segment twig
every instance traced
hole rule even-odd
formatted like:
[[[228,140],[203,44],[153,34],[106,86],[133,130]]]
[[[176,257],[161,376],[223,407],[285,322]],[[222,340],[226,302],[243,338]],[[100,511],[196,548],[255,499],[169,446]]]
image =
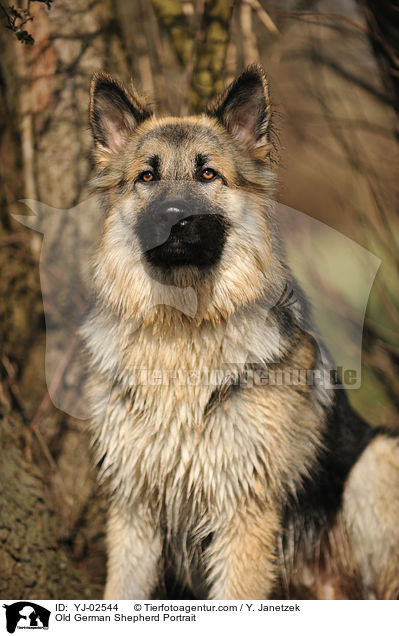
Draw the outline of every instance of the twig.
[[[256,13],[261,21],[264,25],[271,33],[279,36],[280,32],[273,20],[271,18],[269,14],[262,6],[258,0],[244,0]]]
[[[352,26],[368,35],[370,34],[370,30],[367,27],[353,19],[341,14],[320,13],[312,11],[284,11],[282,10],[269,8],[268,12],[279,17],[291,18],[294,19],[319,18],[323,18],[331,20],[336,20],[348,23]]]
[[[29,417],[25,410],[18,386],[16,382],[16,371],[6,356],[3,356],[1,361],[8,377],[7,386],[11,394],[13,402],[20,413],[25,424],[29,425],[30,428],[36,437],[40,447],[50,466],[54,470],[56,470],[57,466],[43,437],[40,431],[36,425],[29,424]]]
[[[15,368],[7,357],[4,354],[1,359],[2,364],[7,374],[8,378],[6,385],[11,394],[13,400],[24,421],[27,422],[29,419],[26,413],[20,394],[18,386],[16,382],[16,378],[17,372]]]
[[[4,7],[2,2],[0,2],[0,7],[2,11],[5,16],[8,23],[8,27],[11,31],[13,28],[13,24],[11,20],[8,12],[5,7]]]
[[[56,370],[47,392],[43,398],[35,414],[30,423],[30,428],[35,434],[43,452],[52,469],[56,472],[57,466],[41,433],[39,427],[40,422],[51,403],[51,397],[57,390],[61,382],[66,369],[70,361],[78,342],[78,337],[76,334],[72,339],[61,361]]]
[[[240,18],[243,42],[243,48],[245,59],[245,64],[248,65],[254,62],[259,58],[259,54],[257,44],[256,37],[253,30],[252,19],[252,10],[253,8],[251,2],[245,2],[241,4],[240,11]]]
[[[397,67],[399,66],[399,59],[397,55],[395,50],[386,42],[384,38],[380,33],[380,29],[375,19],[373,14],[365,4],[366,3],[361,2],[360,4],[366,18],[369,24],[373,26],[370,32],[371,37],[375,39],[381,46],[383,48],[393,64]]]

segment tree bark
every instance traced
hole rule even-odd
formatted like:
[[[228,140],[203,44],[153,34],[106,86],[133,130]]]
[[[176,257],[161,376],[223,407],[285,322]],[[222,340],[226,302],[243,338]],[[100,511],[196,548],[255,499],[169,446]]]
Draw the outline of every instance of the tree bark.
[[[35,40],[33,46],[23,45],[2,26],[0,34],[3,52],[0,63],[1,88],[0,109],[4,123],[0,140],[2,157],[8,157],[0,169],[2,192],[0,215],[0,373],[1,464],[0,487],[0,595],[4,598],[99,598],[104,577],[104,502],[97,488],[84,423],[54,409],[47,393],[44,371],[45,327],[39,280],[38,260],[42,242],[40,236],[13,220],[12,213],[25,214],[29,211],[17,201],[22,198],[42,202],[57,209],[68,210],[89,198],[88,182],[92,173],[91,142],[87,124],[88,92],[91,74],[102,68],[128,82],[130,65],[114,4],[111,0],[95,1],[84,6],[76,0],[58,0],[49,11],[40,3],[31,4],[34,19],[28,26]],[[84,247],[92,242],[92,219],[81,206],[82,218],[71,229],[64,214],[55,212],[37,220],[37,228],[44,232],[48,260],[56,271],[58,264],[69,277],[88,266]],[[57,338],[58,313],[63,306],[63,284],[53,298],[52,324],[58,351],[49,352],[58,357],[64,355],[65,337]]]
[[[225,83],[225,71],[224,67],[229,37],[229,30],[234,4],[234,0],[202,0],[193,3],[193,14],[190,21],[184,13],[181,0],[169,0],[165,3],[161,0],[151,0],[157,16],[164,29],[169,33],[174,50],[179,61],[190,77],[188,95],[188,110],[192,113],[199,112],[222,91]]]
[[[196,40],[194,50],[194,63],[189,98],[189,108],[194,112],[199,112],[223,90],[225,83],[225,73],[224,68],[229,37],[229,27],[234,3],[230,0],[205,0],[201,23],[199,36]]]
[[[0,397],[0,416],[1,420],[0,443],[1,452],[0,477],[1,526],[0,531],[0,597],[13,599],[72,598],[98,598],[101,593],[101,587],[89,582],[85,574],[72,561],[70,551],[59,541],[59,524],[55,509],[51,504],[51,497],[46,489],[42,473],[31,461],[28,451],[29,443],[23,441],[22,434],[25,424],[11,408],[4,395]]]
[[[157,16],[170,37],[179,62],[183,65],[187,64],[192,53],[193,39],[192,29],[187,18],[182,9],[182,4],[181,0],[151,0]]]

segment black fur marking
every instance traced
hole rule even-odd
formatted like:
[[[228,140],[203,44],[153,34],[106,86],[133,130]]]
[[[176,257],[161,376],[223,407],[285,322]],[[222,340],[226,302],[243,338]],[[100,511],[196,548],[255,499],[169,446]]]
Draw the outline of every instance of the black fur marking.
[[[210,127],[194,123],[185,123],[176,123],[162,124],[143,135],[137,146],[138,151],[148,141],[156,139],[156,141],[163,140],[170,144],[180,145],[184,144],[188,141],[195,141],[197,146],[198,146],[200,136],[205,134],[207,142],[212,142],[220,148],[220,137],[214,134]]]
[[[118,194],[122,194],[122,193],[126,192],[128,183],[125,177],[122,177],[117,185],[117,190]]]
[[[287,500],[283,502],[282,516],[283,522],[282,548],[284,553],[289,545],[294,545],[296,555],[305,550],[307,545],[317,545],[319,539],[326,533],[341,505],[344,488],[349,472],[370,442],[380,431],[371,427],[357,414],[353,411],[344,390],[336,389],[333,403],[327,418],[327,426],[323,441],[324,448],[315,459],[314,468],[310,476],[305,477],[295,496],[289,494]]]
[[[202,172],[204,168],[210,160],[208,156],[201,153],[198,153],[195,158],[195,178],[204,182],[206,181],[202,177]],[[221,179],[224,185],[227,185],[227,181],[220,173],[215,171],[215,174],[217,178]],[[210,167],[212,166],[207,166]]]
[[[150,157],[149,157],[147,162],[150,167],[152,168],[154,175],[155,179],[158,180],[161,178],[161,174],[160,170],[161,164],[160,158],[158,155],[154,155]]]
[[[206,579],[206,564],[205,553],[211,544],[213,539],[213,532],[204,537],[194,551],[189,550],[191,539],[181,541],[182,537],[174,537],[166,538],[167,534],[166,525],[162,529],[164,534],[163,538],[162,561],[160,568],[163,572],[163,580],[158,588],[156,592],[155,598],[174,599],[201,599],[208,598],[209,592],[209,588]],[[181,557],[182,553],[186,554],[190,552],[188,567],[189,572],[180,569],[178,564],[181,562]]]
[[[204,417],[206,417],[215,410],[218,406],[226,401],[230,397],[232,393],[240,387],[241,380],[241,376],[237,376],[236,378],[231,378],[225,383],[217,386],[213,391],[205,407],[204,412]]]
[[[207,156],[201,153],[198,153],[195,158],[195,170],[196,174],[199,174],[208,161],[209,159]]]

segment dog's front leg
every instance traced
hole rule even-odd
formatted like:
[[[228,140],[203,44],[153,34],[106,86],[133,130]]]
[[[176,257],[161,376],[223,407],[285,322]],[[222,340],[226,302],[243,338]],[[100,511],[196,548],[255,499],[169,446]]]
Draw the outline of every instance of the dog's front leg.
[[[148,512],[142,507],[136,507],[132,510],[119,505],[113,505],[109,512],[107,532],[108,556],[108,563],[107,580],[104,595],[104,599],[142,599],[149,598],[158,581],[162,544],[159,532],[155,527]]]
[[[265,599],[269,597],[275,580],[275,561],[276,543],[279,526],[278,517],[275,510],[261,510],[255,505],[248,505],[236,511],[227,523],[223,522],[213,534],[212,541],[207,551],[207,555],[210,589],[210,598],[217,599]]]

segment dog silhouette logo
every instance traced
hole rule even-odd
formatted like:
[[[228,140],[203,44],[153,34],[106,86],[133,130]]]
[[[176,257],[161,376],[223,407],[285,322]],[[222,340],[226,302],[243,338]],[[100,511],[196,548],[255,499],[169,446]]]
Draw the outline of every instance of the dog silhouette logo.
[[[6,626],[8,633],[13,634],[16,629],[48,629],[50,616],[51,612],[47,609],[35,603],[31,602],[20,601],[9,605],[4,604],[3,606],[6,611]]]

